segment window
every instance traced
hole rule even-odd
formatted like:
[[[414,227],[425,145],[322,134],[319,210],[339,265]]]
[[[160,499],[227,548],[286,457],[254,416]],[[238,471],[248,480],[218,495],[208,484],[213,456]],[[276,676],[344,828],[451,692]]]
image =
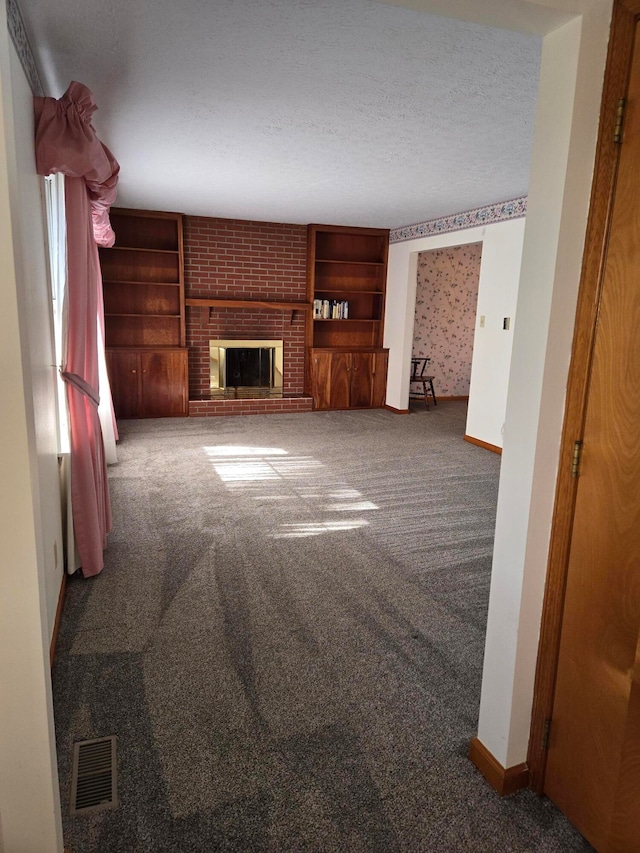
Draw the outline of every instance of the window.
[[[65,384],[60,375],[60,369],[63,358],[63,346],[66,322],[65,313],[66,263],[66,231],[64,199],[64,177],[61,173],[45,177],[45,201],[49,255],[51,286],[52,309],[56,363],[58,368],[57,377],[58,403],[58,453],[63,454],[69,452],[69,431]]]

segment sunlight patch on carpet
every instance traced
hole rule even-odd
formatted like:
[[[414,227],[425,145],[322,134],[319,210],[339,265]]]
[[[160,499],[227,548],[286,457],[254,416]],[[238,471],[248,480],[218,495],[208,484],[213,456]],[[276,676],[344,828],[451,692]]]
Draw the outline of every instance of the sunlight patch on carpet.
[[[257,456],[261,457],[270,456],[279,456],[288,455],[287,451],[281,448],[252,447],[250,446],[222,445],[218,446],[206,446],[202,449],[211,457],[246,457]]]
[[[347,520],[287,524],[281,525],[281,531],[273,534],[272,537],[277,539],[282,538],[297,538],[317,536],[329,533],[349,531],[367,526],[370,523],[364,519],[351,519]]]

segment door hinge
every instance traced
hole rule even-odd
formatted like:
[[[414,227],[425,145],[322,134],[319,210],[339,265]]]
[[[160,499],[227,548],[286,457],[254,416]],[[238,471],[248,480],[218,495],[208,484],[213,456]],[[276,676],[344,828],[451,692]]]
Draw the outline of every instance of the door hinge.
[[[544,722],[542,733],[542,749],[546,751],[549,749],[550,735],[552,718],[547,718]]]
[[[626,102],[625,97],[619,99],[616,110],[615,122],[613,140],[617,144],[621,144],[622,140],[622,133]]]
[[[580,468],[582,453],[583,443],[580,439],[574,442],[572,458],[571,471],[571,477],[577,477],[580,472]]]

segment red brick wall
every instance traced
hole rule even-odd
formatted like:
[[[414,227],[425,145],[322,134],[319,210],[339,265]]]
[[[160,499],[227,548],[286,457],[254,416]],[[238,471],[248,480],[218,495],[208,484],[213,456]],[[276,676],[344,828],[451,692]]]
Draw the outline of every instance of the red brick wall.
[[[226,416],[262,414],[286,414],[312,411],[312,397],[292,397],[294,398],[244,399],[235,399],[189,401],[189,417]]]
[[[306,297],[306,227],[298,225],[185,216],[183,220],[184,235],[185,297],[222,297],[246,299],[268,299],[284,301],[304,301]],[[302,394],[304,385],[305,325],[309,313],[296,312],[291,323],[291,312],[263,310],[207,309],[188,307],[186,311],[186,334],[189,351],[190,400],[206,397],[209,391],[209,340],[234,338],[245,339],[282,339],[284,343],[284,394]]]

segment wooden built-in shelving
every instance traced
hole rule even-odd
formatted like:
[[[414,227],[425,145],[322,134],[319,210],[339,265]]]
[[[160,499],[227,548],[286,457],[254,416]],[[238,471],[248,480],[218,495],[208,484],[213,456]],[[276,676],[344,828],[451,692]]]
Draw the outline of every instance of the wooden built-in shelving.
[[[182,218],[179,214],[119,209],[112,209],[111,222],[117,239],[113,247],[100,249],[105,318],[105,339],[108,366],[116,414],[120,417],[150,417],[187,414],[188,406],[187,383],[187,361],[184,296]]]
[[[334,226],[309,225],[308,230],[308,250],[307,261],[308,299],[312,306],[315,299],[348,304],[348,318],[313,317],[307,335],[308,357],[307,384],[314,398],[314,408],[343,408],[381,406],[385,402],[387,352],[382,347],[388,244],[388,230]]]

